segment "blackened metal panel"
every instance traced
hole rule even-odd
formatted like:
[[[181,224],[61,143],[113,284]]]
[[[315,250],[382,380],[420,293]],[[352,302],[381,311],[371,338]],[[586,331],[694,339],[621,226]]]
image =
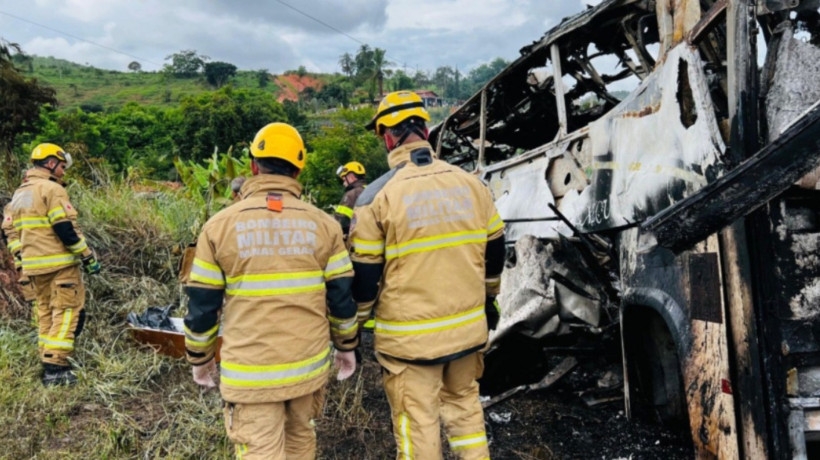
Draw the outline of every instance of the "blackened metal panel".
[[[724,169],[721,157],[725,149],[718,127],[704,72],[704,63],[694,49],[684,43],[670,50],[664,63],[642,82],[641,86],[605,116],[590,125],[589,137],[592,144],[592,183],[575,203],[563,203],[562,208],[577,227],[584,231],[596,231],[629,225],[642,221],[693,194],[721,175]]]
[[[687,256],[690,297],[691,318],[704,321],[721,324],[723,320],[720,285],[720,277],[717,254],[713,253],[695,253]]]
[[[745,162],[717,181],[710,184],[700,192],[661,212],[642,224],[641,229],[654,235],[658,245],[680,252],[741,217],[749,214],[786,190],[795,182],[820,164],[820,105],[816,105],[807,114],[796,122],[777,139]]]

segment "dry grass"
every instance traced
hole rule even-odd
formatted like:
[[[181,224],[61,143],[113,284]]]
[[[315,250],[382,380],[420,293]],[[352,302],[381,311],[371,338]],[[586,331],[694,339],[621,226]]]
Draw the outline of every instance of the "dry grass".
[[[36,350],[36,333],[30,323],[26,306],[4,312],[0,318],[0,429],[1,459],[227,459],[233,457],[233,448],[225,434],[218,391],[204,392],[192,382],[187,362],[158,355],[135,342],[127,331],[126,316],[129,311],[143,312],[147,307],[179,303],[179,288],[175,280],[179,246],[192,240],[200,228],[195,207],[176,194],[140,196],[125,183],[92,190],[76,184],[68,190],[80,212],[80,223],[92,248],[97,252],[103,266],[102,274],[87,278],[86,328],[78,340],[74,360],[80,382],[74,387],[43,388],[40,382],[40,366]],[[394,450],[387,406],[383,394],[371,390],[380,387],[377,364],[372,361],[351,380],[330,383],[326,408],[318,423],[320,458],[392,458]]]
[[[104,267],[101,274],[87,279],[87,325],[77,344],[75,359],[79,381],[75,387],[43,388],[40,382],[40,367],[36,350],[36,334],[24,307],[0,312],[0,459],[230,459],[234,451],[225,434],[218,391],[204,392],[193,383],[186,361],[159,356],[131,339],[126,326],[126,313],[180,302],[176,280],[177,246],[189,242],[198,231],[197,209],[180,197],[171,194],[142,198],[125,185],[114,185],[92,191],[75,185],[69,190],[81,213],[81,224]],[[528,394],[503,402],[489,410],[512,415],[509,423],[488,425],[493,458],[547,459],[560,458],[619,458],[642,452],[634,458],[691,458],[691,451],[680,447],[682,442],[673,435],[654,426],[627,423],[616,405],[585,409],[571,388],[539,394]],[[354,377],[340,383],[331,378],[324,413],[317,422],[318,452],[320,459],[384,459],[396,456],[389,409],[381,384],[380,369],[365,333],[364,360]],[[590,382],[573,382],[580,389]]]
[[[40,383],[40,366],[36,351],[36,335],[25,314],[7,315],[0,324],[0,397],[0,436],[4,440],[0,458],[84,459],[145,458],[231,458],[233,450],[227,441],[221,423],[220,399],[217,393],[204,393],[190,380],[190,367],[183,361],[159,356],[139,346],[128,334],[125,318],[129,311],[142,311],[147,307],[178,302],[178,289],[175,283],[177,257],[174,248],[189,241],[196,230],[195,209],[176,195],[161,195],[148,199],[140,198],[125,184],[91,190],[75,185],[70,188],[71,199],[81,211],[80,223],[92,247],[97,251],[104,268],[100,275],[86,278],[88,290],[86,309],[88,317],[85,330],[78,340],[74,358],[80,383],[73,387],[43,388]]]

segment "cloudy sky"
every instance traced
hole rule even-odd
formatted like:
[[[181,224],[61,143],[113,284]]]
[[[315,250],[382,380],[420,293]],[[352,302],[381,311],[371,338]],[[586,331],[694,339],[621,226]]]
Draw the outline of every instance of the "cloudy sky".
[[[600,0],[245,0],[238,1],[214,0],[0,0],[0,38],[20,45],[27,54],[56,57],[101,68],[126,71],[129,62],[137,60],[145,70],[159,70],[168,55],[183,50],[192,49],[217,61],[226,61],[248,70],[267,69],[275,74],[304,65],[310,72],[339,72],[338,59],[345,51],[353,54],[364,43],[387,50],[387,56],[398,68],[431,70],[446,64],[466,71],[498,57],[513,61],[521,47],[535,41],[563,18],[581,11],[589,4],[598,4]]]

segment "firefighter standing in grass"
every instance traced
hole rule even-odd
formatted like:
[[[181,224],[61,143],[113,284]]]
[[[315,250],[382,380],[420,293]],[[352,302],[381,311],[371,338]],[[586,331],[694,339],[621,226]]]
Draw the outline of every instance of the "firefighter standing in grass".
[[[315,457],[316,443],[313,420],[321,409],[334,347],[340,380],[352,374],[356,365],[354,350],[358,344],[357,310],[351,296],[353,276],[352,265],[338,225],[330,216],[300,199],[302,189],[296,177],[304,166],[306,151],[299,132],[285,123],[271,123],[258,132],[250,148],[253,176],[245,181],[241,191],[242,200],[216,214],[204,226],[200,235],[187,289],[190,301],[185,323],[187,358],[193,365],[194,380],[202,386],[216,386],[211,372],[216,372],[214,361],[221,312],[222,334],[220,391],[225,402],[224,421],[228,436],[235,445],[238,459],[311,459]]]
[[[17,234],[22,275],[29,278],[35,292],[39,330],[38,349],[44,368],[42,381],[44,385],[72,384],[77,381],[68,360],[73,351],[76,337],[81,333],[85,319],[85,291],[81,275],[80,264],[89,275],[99,273],[100,266],[76,223],[77,211],[71,204],[62,182],[65,171],[71,164],[71,156],[54,144],[40,144],[32,150],[31,160],[35,167],[27,171],[25,181],[15,192],[10,205],[12,225]]]
[[[353,215],[353,208],[357,199],[364,190],[367,184],[365,180],[366,171],[363,165],[353,160],[338,168],[336,174],[342,180],[345,190],[340,203],[335,209],[334,218],[340,223],[346,243],[349,249],[350,243],[348,239],[351,219]]]
[[[358,303],[360,323],[375,309],[375,348],[377,358],[383,369],[383,384],[391,407],[393,427],[399,458],[441,459],[439,420],[443,421],[451,450],[462,459],[490,458],[477,382],[483,370],[483,348],[499,317],[493,299],[498,293],[504,256],[503,223],[496,210],[489,190],[475,177],[454,166],[435,158],[428,142],[425,122],[429,117],[419,96],[409,90],[387,94],[368,127],[385,141],[391,170],[370,185],[357,201],[351,230],[352,256],[355,271],[354,298]]]

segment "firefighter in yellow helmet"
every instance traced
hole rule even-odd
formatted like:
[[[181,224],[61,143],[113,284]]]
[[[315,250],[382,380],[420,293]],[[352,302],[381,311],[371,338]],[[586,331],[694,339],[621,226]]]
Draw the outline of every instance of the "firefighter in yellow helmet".
[[[316,446],[313,420],[321,409],[334,347],[340,380],[352,374],[356,366],[354,351],[358,344],[357,310],[351,296],[352,266],[339,226],[330,216],[300,198],[302,189],[296,178],[305,164],[306,147],[296,129],[284,123],[270,123],[258,132],[250,147],[252,175],[241,187],[242,198],[207,221],[200,234],[187,289],[190,300],[188,313],[184,320],[188,361],[192,363],[194,382],[207,387],[214,386],[216,341],[221,319],[222,337],[220,372],[220,391],[226,403],[224,410],[225,426],[239,458],[248,459],[314,458]]]
[[[11,223],[18,236],[22,274],[30,279],[35,292],[39,330],[38,348],[44,368],[42,380],[44,385],[73,384],[76,380],[68,361],[74,350],[76,337],[80,335],[85,319],[85,293],[80,266],[90,275],[100,272],[100,265],[77,225],[77,210],[71,203],[62,182],[65,171],[72,163],[71,156],[58,146],[46,143],[34,147],[31,158],[34,167],[27,171],[25,181],[14,193],[11,204]]]
[[[375,308],[375,348],[377,359],[384,369],[383,383],[392,411],[393,430],[400,458],[441,458],[439,418],[443,422],[451,450],[463,459],[485,459],[489,453],[477,380],[483,371],[483,348],[498,319],[494,298],[498,293],[505,252],[503,226],[488,188],[475,177],[454,166],[435,158],[427,137],[426,122],[429,117],[419,96],[408,90],[388,94],[382,101],[374,118],[367,126],[382,138],[387,148],[390,171],[372,183],[356,202],[351,233],[355,277],[353,294],[358,306],[360,322],[366,320]]]
[[[364,167],[360,162],[352,161],[338,168],[336,174],[341,180],[345,188],[340,204],[335,208],[334,217],[340,224],[342,228],[344,238],[349,248],[348,238],[350,227],[350,223],[353,213],[353,208],[358,197],[364,190],[367,184],[365,178],[366,172]]]

